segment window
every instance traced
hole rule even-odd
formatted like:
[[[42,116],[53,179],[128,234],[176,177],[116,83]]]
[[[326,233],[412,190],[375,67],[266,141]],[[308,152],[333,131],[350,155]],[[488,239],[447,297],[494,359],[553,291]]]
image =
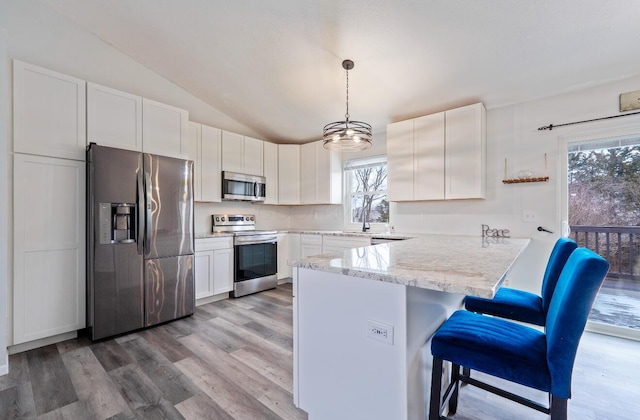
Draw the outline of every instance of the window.
[[[345,190],[347,194],[345,210],[346,214],[346,228],[357,229],[363,225],[363,221],[373,226],[389,223],[389,204],[387,200],[387,168],[386,157],[371,157],[362,159],[351,160],[345,163],[345,178],[346,186]]]

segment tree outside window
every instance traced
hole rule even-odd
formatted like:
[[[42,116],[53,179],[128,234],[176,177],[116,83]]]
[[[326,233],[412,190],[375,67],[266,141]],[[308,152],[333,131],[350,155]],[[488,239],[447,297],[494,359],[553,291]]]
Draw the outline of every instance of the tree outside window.
[[[382,157],[376,157],[349,161],[345,168],[345,174],[347,182],[348,200],[348,224],[361,224],[364,222],[374,224],[384,224],[389,222],[389,205],[386,192],[387,188],[387,171],[386,158]]]

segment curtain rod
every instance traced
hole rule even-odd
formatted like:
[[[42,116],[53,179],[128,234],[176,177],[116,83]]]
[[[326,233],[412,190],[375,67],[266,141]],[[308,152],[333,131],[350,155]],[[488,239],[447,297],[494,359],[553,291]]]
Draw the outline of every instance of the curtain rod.
[[[551,130],[558,127],[571,125],[584,123],[616,118],[629,116],[632,115],[640,114],[640,111],[636,112],[624,114],[598,118],[593,119],[574,122],[560,124],[556,125],[550,124],[547,126],[539,127],[537,131],[547,130]]]

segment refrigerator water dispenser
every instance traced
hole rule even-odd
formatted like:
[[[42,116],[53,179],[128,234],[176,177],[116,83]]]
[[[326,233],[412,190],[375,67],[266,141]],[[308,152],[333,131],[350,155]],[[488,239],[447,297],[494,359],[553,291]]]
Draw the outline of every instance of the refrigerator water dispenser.
[[[99,225],[100,233],[99,231],[100,244],[123,243],[134,243],[136,240],[136,220],[135,216],[136,212],[136,205],[129,203],[100,203],[99,216],[100,223]]]

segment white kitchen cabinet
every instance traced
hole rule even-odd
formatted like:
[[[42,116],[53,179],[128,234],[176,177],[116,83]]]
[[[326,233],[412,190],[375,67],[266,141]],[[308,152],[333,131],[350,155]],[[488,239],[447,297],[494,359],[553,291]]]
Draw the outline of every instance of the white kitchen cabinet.
[[[297,233],[288,233],[289,247],[289,263],[300,258],[301,256],[301,234]],[[291,267],[288,268],[291,269]]]
[[[178,158],[185,158],[187,154],[188,122],[188,111],[175,107],[145,98],[143,98],[142,117],[143,152]]]
[[[221,202],[221,130],[213,127],[192,122],[189,122],[189,134],[187,144],[187,153],[186,158],[194,161],[194,200],[198,202]]]
[[[342,175],[341,154],[337,152],[324,149],[322,145],[323,141],[318,141],[302,145],[300,151],[300,198],[301,204],[342,204]]]
[[[213,250],[207,251],[195,251],[195,298],[197,300],[213,296],[213,279],[214,259]]]
[[[323,235],[322,249],[322,253],[329,253],[342,254],[343,251],[355,248],[363,247],[371,245],[371,239],[367,236],[360,237],[327,235]]]
[[[142,97],[92,83],[87,83],[87,145],[92,142],[99,145],[142,152],[143,148],[142,137]]]
[[[85,162],[15,153],[14,158],[14,192],[13,209],[14,219],[13,341],[14,345],[78,330],[85,327],[86,300],[85,233]]]
[[[316,234],[300,234],[300,257],[304,258],[315,255],[322,254],[323,250],[323,239],[322,235]]]
[[[290,145],[280,144],[278,148],[278,200],[279,204],[295,205],[300,203],[300,145]]]
[[[264,175],[263,164],[263,141],[226,131],[222,131],[222,170],[245,174],[262,176]]]
[[[244,173],[251,175],[264,176],[263,161],[263,153],[264,141],[244,136]]]
[[[479,103],[473,105],[391,124],[387,128],[388,197],[390,201],[409,201],[484,198],[485,172],[485,113],[483,104]]]
[[[218,238],[204,238],[195,240],[195,293],[197,300],[224,293],[230,292],[233,288],[233,241],[232,237],[222,237]]]
[[[86,84],[84,80],[79,79],[16,60],[13,61],[13,108],[14,152],[79,160],[85,160],[86,146]]]
[[[485,198],[486,172],[486,146],[485,107],[480,103],[446,112],[446,143],[445,148],[447,152],[445,168],[445,197],[450,199]]]
[[[290,246],[289,235],[286,233],[278,233],[277,236],[277,274],[278,280],[286,278],[291,276],[291,267],[288,265],[290,253]]]
[[[264,142],[264,153],[263,160],[264,162],[263,167],[266,180],[266,198],[264,204],[278,204],[278,145],[270,142]]]

